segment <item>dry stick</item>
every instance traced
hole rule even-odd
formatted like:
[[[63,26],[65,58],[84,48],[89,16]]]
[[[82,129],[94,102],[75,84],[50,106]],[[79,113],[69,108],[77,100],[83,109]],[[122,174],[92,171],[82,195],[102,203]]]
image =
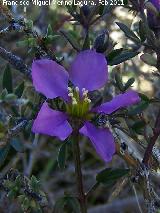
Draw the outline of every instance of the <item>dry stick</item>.
[[[155,124],[155,126],[153,130],[153,136],[152,136],[150,141],[148,145],[144,155],[143,162],[147,167],[148,165],[148,164],[150,157],[152,153],[153,148],[160,134],[160,110],[159,110]]]
[[[86,194],[86,198],[87,198],[91,195],[89,194],[92,194],[92,192],[94,192],[96,190],[100,183],[97,182],[94,184],[93,185]]]
[[[136,189],[134,185],[134,183],[132,186],[136,199],[139,210],[140,213],[143,213],[143,211],[141,207],[137,193]]]
[[[160,108],[156,119],[155,125],[153,131],[153,136],[151,138],[149,143],[147,147],[144,155],[143,162],[147,167],[148,165],[148,164],[151,154],[152,156],[152,151],[155,144],[160,134]],[[159,73],[160,71],[160,53],[157,53],[157,66]]]
[[[10,11],[7,6],[6,7],[3,3],[3,0],[0,0],[0,11],[6,18],[10,23],[13,19],[13,17]]]
[[[30,77],[31,70],[30,72],[30,70],[21,58],[17,56],[12,53],[7,51],[7,50],[2,47],[0,47],[0,57],[1,57],[5,60],[9,62],[14,68],[18,70],[25,75],[25,76]]]
[[[79,202],[80,200],[81,213],[87,213],[86,201],[86,197],[84,191],[83,184],[83,180],[81,168],[80,152],[79,141],[79,132],[75,130],[73,133],[73,143],[72,141],[73,148],[73,152],[75,165],[75,169],[76,179],[78,192]]]
[[[121,182],[119,181],[116,183],[114,191],[113,191],[109,197],[108,202],[109,203],[113,202],[113,201],[117,196],[118,198],[118,196],[123,190],[126,185],[127,185],[128,181],[128,177],[125,177]]]

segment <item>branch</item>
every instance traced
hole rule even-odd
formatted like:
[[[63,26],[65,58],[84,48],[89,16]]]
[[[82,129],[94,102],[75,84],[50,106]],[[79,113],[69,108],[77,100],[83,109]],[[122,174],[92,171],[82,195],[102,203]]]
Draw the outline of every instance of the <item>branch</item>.
[[[160,110],[159,110],[156,120],[155,125],[153,131],[153,136],[151,138],[149,143],[147,147],[144,155],[143,162],[147,167],[148,165],[148,164],[151,154],[152,156],[152,151],[155,144],[160,134]]]
[[[146,165],[144,166],[148,166],[148,164],[150,157],[152,153],[152,151],[157,140],[160,134],[160,108],[156,119],[155,125],[153,131],[153,136],[151,138],[147,148],[144,155],[143,162]],[[157,57],[157,68],[160,73],[160,49],[158,49],[157,53],[156,51]]]
[[[30,77],[31,70],[30,70],[21,58],[17,56],[10,52],[9,52],[2,47],[0,47],[0,57],[1,57],[5,60],[9,62],[14,68],[18,70],[23,74],[28,77]]]
[[[5,16],[9,23],[10,22],[13,20],[13,17],[8,7],[4,5],[2,0],[0,0],[0,12]]]

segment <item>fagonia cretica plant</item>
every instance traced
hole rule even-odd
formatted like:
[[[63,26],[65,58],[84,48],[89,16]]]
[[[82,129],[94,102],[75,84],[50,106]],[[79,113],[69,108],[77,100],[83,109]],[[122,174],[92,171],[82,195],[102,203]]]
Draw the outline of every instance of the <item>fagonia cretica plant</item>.
[[[46,100],[43,104],[34,122],[32,130],[33,132],[46,134],[52,136],[57,136],[61,140],[65,140],[73,132],[76,127],[73,124],[74,119],[78,119],[79,123],[78,129],[80,133],[88,137],[92,143],[97,152],[103,160],[107,162],[111,160],[113,155],[115,152],[115,148],[114,139],[111,133],[107,127],[103,128],[99,128],[93,125],[92,118],[98,113],[110,114],[123,107],[126,107],[137,103],[141,100],[137,92],[130,90],[113,98],[110,102],[103,103],[95,108],[92,108],[92,103],[88,96],[88,92],[99,89],[107,83],[108,77],[108,71],[107,62],[103,54],[98,53],[94,50],[86,50],[79,53],[73,61],[68,72],[60,65],[53,61],[47,59],[35,60],[32,65],[32,74],[33,84],[36,90],[46,96]],[[53,99],[60,96],[65,102],[65,112],[56,111],[48,106],[47,99]],[[73,84],[73,88],[68,87],[69,79]]]

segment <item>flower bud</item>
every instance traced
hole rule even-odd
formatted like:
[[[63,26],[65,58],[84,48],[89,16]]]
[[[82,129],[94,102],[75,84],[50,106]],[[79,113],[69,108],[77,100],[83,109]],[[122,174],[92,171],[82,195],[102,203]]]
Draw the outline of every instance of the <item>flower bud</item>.
[[[107,31],[103,32],[102,34],[98,35],[94,43],[94,47],[98,53],[99,52],[102,53],[106,51],[108,44],[109,39],[109,35]]]
[[[87,17],[88,17],[90,13],[90,9],[88,5],[83,5],[81,8],[81,10],[86,18]]]

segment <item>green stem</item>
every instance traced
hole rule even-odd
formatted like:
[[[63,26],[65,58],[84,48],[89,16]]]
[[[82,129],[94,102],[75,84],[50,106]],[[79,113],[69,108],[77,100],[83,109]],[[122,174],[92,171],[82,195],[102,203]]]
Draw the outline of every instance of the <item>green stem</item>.
[[[81,208],[81,213],[87,213],[86,198],[84,191],[83,184],[83,180],[81,168],[80,154],[79,139],[79,133],[78,131],[74,131],[73,136],[73,141],[72,143],[73,147],[73,151],[75,166],[75,170],[77,186],[78,194],[79,199]]]

